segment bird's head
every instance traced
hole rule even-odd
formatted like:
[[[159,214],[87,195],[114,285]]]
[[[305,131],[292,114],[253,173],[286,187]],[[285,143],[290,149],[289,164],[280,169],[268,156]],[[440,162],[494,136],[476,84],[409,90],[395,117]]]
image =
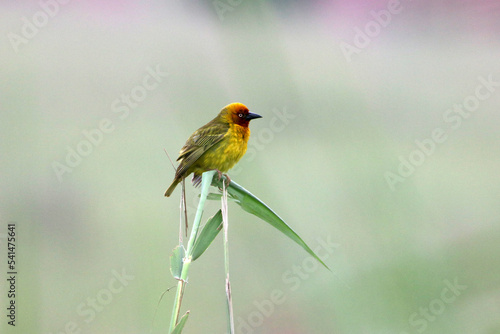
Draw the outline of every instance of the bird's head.
[[[222,109],[220,115],[221,119],[225,122],[229,124],[237,124],[244,127],[248,127],[250,120],[257,118],[263,118],[259,114],[249,112],[248,108],[244,105],[240,103],[231,103]]]

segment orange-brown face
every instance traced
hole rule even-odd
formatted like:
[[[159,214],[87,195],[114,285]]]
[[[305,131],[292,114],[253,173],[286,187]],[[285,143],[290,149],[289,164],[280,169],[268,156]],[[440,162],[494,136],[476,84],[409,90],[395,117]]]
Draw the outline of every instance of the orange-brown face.
[[[230,112],[230,116],[233,123],[237,124],[244,127],[248,127],[250,120],[263,117],[259,115],[254,113],[249,112],[248,108],[244,105],[240,103],[234,103],[230,105],[229,104],[228,108]]]

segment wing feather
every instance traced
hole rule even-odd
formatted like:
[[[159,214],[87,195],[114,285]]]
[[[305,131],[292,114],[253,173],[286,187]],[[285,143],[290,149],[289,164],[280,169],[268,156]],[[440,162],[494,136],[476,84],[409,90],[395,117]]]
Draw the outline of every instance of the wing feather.
[[[208,150],[223,139],[229,128],[221,124],[208,124],[194,132],[182,148],[177,159],[177,160],[181,160],[176,172],[176,178],[185,177],[184,173],[186,173],[189,168]]]

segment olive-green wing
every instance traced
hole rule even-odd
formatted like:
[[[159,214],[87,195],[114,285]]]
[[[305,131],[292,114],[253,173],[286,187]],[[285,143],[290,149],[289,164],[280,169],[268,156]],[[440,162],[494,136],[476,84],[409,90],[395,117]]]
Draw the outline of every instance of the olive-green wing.
[[[177,160],[181,160],[180,164],[176,172],[176,177],[186,176],[183,174],[208,150],[223,139],[228,130],[228,128],[222,125],[217,125],[211,124],[211,126],[205,126],[199,129],[194,133],[190,137],[182,148],[177,159]]]

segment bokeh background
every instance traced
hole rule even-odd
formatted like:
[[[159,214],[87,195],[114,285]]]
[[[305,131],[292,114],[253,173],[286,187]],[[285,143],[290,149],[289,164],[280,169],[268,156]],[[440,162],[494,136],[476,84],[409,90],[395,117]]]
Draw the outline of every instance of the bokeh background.
[[[0,3],[0,105],[1,161],[0,165],[1,333],[167,333],[174,293],[169,291],[157,308],[161,293],[176,283],[169,273],[169,256],[178,241],[179,189],[168,199],[162,196],[174,173],[164,149],[174,158],[188,136],[230,102],[240,101],[265,118],[253,122],[248,154],[229,175],[274,208],[332,268],[332,273],[317,265],[305,252],[268,225],[230,204],[230,265],[237,333],[486,333],[500,333],[500,174],[500,40],[500,4],[496,1],[191,1],[41,1]],[[226,321],[222,240],[221,236],[191,268],[182,311],[191,310],[185,333],[226,333]],[[17,327],[7,326],[6,237],[8,221],[17,223]],[[198,190],[188,186],[188,205],[192,219]],[[214,213],[220,204],[212,202],[205,211],[205,219]],[[473,111],[459,114],[452,108],[465,104]],[[427,154],[423,154],[416,141],[427,144]],[[100,138],[95,128],[107,130]],[[81,150],[80,159],[70,152]],[[91,146],[85,133],[93,135]]]

